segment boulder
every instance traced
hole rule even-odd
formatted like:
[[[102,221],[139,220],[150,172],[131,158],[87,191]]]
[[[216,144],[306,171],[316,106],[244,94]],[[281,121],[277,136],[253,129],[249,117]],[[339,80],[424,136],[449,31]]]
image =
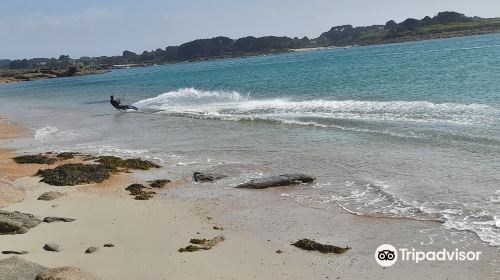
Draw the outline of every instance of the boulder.
[[[61,247],[57,244],[53,243],[48,243],[44,245],[43,249],[47,251],[55,252],[59,252],[61,251]]]
[[[228,176],[226,176],[222,174],[207,173],[199,172],[194,172],[193,176],[193,180],[196,182],[212,182],[220,180],[227,177]]]
[[[61,222],[72,222],[76,220],[72,218],[56,217],[47,217],[42,220],[46,223]]]
[[[0,234],[21,234],[25,233],[30,229],[36,226],[42,222],[32,215],[18,212],[17,211],[13,212],[5,211],[0,209]]]
[[[284,175],[272,176],[258,179],[254,179],[244,183],[237,186],[237,188],[261,189],[272,187],[277,187],[286,186],[304,183],[310,183],[315,181],[315,177],[309,175],[301,174],[282,174]]]
[[[97,280],[101,279],[101,278],[91,273],[76,267],[71,267],[61,267],[49,269],[41,272],[36,276],[35,280]]]
[[[0,279],[5,280],[31,280],[35,279],[36,275],[41,272],[47,269],[47,268],[38,264],[27,261],[17,256],[14,256],[6,259],[0,260]]]
[[[61,197],[66,196],[66,194],[61,192],[53,191],[49,191],[44,193],[38,197],[38,200],[51,201]]]

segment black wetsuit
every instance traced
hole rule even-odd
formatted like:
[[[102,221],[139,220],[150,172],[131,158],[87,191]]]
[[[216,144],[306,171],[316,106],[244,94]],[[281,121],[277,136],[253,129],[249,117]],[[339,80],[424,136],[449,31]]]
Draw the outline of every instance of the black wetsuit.
[[[128,105],[121,105],[120,102],[122,102],[118,99],[111,99],[110,101],[111,105],[117,109],[121,110],[125,110],[129,109],[138,110],[136,107]]]

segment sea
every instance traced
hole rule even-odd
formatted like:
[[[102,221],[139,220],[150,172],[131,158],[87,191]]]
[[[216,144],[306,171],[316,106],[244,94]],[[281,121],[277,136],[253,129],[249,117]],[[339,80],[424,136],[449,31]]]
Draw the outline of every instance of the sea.
[[[282,189],[281,195],[304,205],[326,210],[340,208],[357,215],[403,218],[441,221],[443,229],[472,232],[486,244],[500,248],[500,34],[394,44],[332,49],[123,69],[97,75],[53,79],[0,85],[0,114],[11,122],[33,129],[33,137],[9,144],[24,153],[52,151],[74,151],[151,159],[164,165],[170,178],[190,177],[193,171],[215,170],[231,175],[209,188],[229,188],[253,178],[295,172],[310,174],[318,177],[315,184]],[[140,111],[116,111],[109,103],[109,95],[121,98],[124,104],[134,104]]]

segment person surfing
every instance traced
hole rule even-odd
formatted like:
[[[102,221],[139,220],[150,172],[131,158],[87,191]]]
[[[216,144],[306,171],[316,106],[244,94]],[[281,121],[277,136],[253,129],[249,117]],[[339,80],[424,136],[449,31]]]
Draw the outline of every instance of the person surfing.
[[[137,107],[129,105],[123,105],[122,106],[121,101],[118,97],[116,100],[112,94],[110,97],[110,102],[113,107],[119,110],[127,110],[131,109],[132,110],[136,110],[137,112],[138,108]]]

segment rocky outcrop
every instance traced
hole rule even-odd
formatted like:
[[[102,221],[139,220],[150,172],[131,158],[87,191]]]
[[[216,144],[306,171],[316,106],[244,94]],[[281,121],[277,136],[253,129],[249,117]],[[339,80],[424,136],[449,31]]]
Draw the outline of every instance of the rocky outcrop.
[[[5,280],[31,280],[35,279],[36,275],[43,271],[47,269],[47,268],[38,264],[27,261],[17,256],[14,256],[0,261],[0,279]]]
[[[303,174],[282,174],[284,175],[265,177],[267,178],[254,179],[244,183],[237,186],[237,188],[260,189],[275,187],[287,186],[292,185],[304,183],[310,183],[315,181],[315,177]]]
[[[100,280],[101,278],[91,273],[76,267],[71,267],[63,267],[48,269],[39,273],[34,280]]]
[[[57,159],[49,157],[46,155],[39,154],[37,155],[28,155],[18,156],[13,158],[14,162],[18,163],[19,164],[53,164],[58,161],[57,160]]]
[[[49,191],[44,193],[38,197],[38,200],[51,201],[61,197],[66,196],[66,194],[61,192],[53,191]]]
[[[61,251],[61,247],[57,244],[53,243],[48,243],[43,246],[43,248],[44,250],[54,252],[59,252]]]
[[[0,210],[0,234],[21,234],[25,233],[30,229],[36,226],[42,222],[34,216],[30,214],[21,213],[16,211],[12,212]]]
[[[227,177],[228,176],[226,176],[222,174],[207,173],[201,172],[194,172],[193,176],[193,180],[196,182],[203,182],[201,183],[208,182],[212,182],[220,180]]]
[[[47,223],[60,222],[72,222],[76,220],[72,218],[56,217],[47,217],[45,218],[44,218],[43,222]]]

